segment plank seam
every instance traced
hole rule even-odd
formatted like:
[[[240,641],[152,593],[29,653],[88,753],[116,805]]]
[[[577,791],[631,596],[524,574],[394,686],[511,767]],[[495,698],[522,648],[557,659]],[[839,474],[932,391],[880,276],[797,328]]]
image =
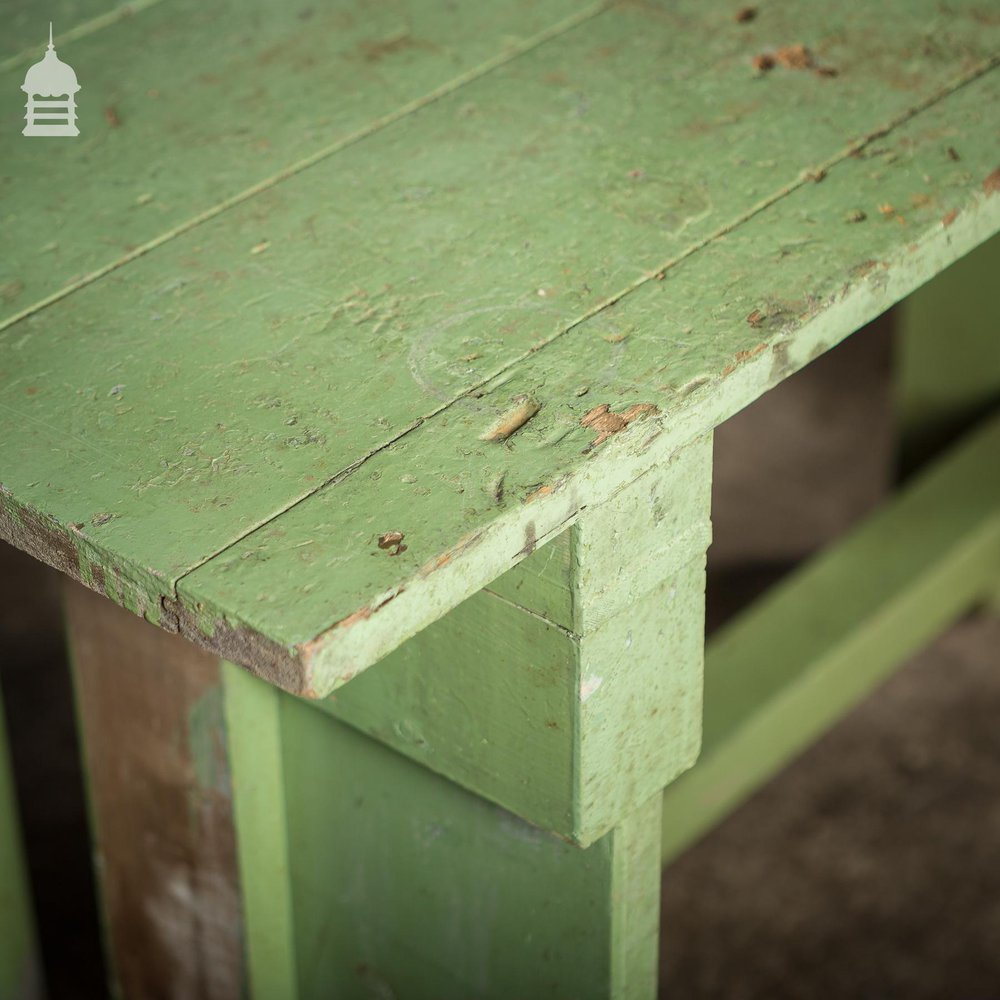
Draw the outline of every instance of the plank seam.
[[[557,38],[607,10],[615,0],[599,1],[518,43],[514,44],[477,66],[363,126],[341,139],[320,149],[154,237],[118,258],[85,275],[0,322],[0,332],[37,313],[163,245],[291,178],[335,154],[400,121],[552,40]],[[160,0],[146,0],[153,4]]]
[[[510,607],[527,614],[533,618],[542,622],[547,625],[552,627],[574,642],[579,643],[582,638],[579,634],[539,612],[518,603],[492,590],[488,587],[484,587],[481,592],[492,598],[500,601]]]
[[[95,33],[118,22],[159,4],[163,0],[133,0],[55,36],[54,43],[57,48]],[[40,42],[0,61],[0,74],[37,60],[39,51],[44,40],[40,35]]]
[[[660,277],[715,241],[729,234],[804,186],[814,183],[813,176],[817,170],[825,173],[953,94],[1000,66],[1000,54],[981,62],[972,70],[900,114],[887,123],[851,142],[840,152],[800,174],[799,178],[767,196],[735,219],[725,224],[618,292],[606,298],[558,332],[505,364],[453,398],[413,421],[394,436],[369,451],[322,483],[304,493],[183,572],[174,580],[175,588],[186,577],[313,496],[342,482],[377,455],[396,444],[428,421],[484,388],[497,379],[639,288]]]

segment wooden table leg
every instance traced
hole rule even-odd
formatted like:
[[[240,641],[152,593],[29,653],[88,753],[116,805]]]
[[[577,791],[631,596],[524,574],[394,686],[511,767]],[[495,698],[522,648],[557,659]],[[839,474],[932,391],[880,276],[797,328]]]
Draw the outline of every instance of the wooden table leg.
[[[260,1000],[276,997],[456,997],[649,998],[655,994],[661,800],[655,794],[586,851],[545,833],[298,700],[148,624],[74,585],[66,598],[111,963],[122,997],[239,997],[247,969],[252,995]]]
[[[701,439],[665,467],[625,488],[605,505],[583,513],[571,532],[546,542],[514,570],[322,703],[299,702],[232,667],[225,670],[234,769],[240,840],[251,956],[269,948],[276,957],[253,975],[261,996],[280,990],[273,970],[297,968],[300,997],[321,997],[327,984],[360,978],[384,996],[653,997],[656,990],[659,867],[655,862],[660,788],[695,759],[700,733],[705,548],[707,544],[711,442]],[[575,849],[483,800],[480,794],[589,847]],[[346,727],[329,725],[327,712],[378,738],[383,748]],[[264,861],[287,856],[288,872],[262,875]],[[267,805],[280,797],[288,803],[282,828]],[[442,774],[413,766],[400,753]]]
[[[553,538],[530,540],[538,546],[512,570],[409,640],[371,669],[316,706],[480,795],[501,804],[531,822],[586,847],[694,763],[701,738],[704,631],[705,552],[710,539],[711,441],[703,438],[678,451],[671,460],[622,488],[607,503],[581,511],[574,524]]]
[[[897,346],[896,401],[900,425],[902,463],[905,472],[924,462],[1000,404],[1000,324],[995,295],[996,274],[1000,268],[1000,236],[996,236],[957,261],[897,305],[895,316]]]
[[[173,998],[189,1000],[227,1000],[241,996],[244,972],[242,922],[219,663],[214,657],[128,613],[97,594],[67,580],[65,592],[67,628],[87,776],[98,882],[103,904],[106,946],[115,994],[130,1000]]]
[[[584,851],[534,827],[235,667],[226,666],[224,675],[254,996],[343,997],[593,998],[654,996],[658,916],[660,799],[657,795],[592,847]]]
[[[3,702],[0,698],[0,1000],[40,1000],[44,996],[27,873],[24,860],[12,774],[6,739]]]

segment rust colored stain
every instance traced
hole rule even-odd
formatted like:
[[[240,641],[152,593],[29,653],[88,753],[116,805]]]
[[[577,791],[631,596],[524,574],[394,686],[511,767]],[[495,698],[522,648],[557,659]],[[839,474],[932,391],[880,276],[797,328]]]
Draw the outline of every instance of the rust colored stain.
[[[754,309],[746,318],[747,323],[752,327],[757,328],[761,327],[766,319],[766,315],[759,309]]]
[[[634,404],[618,415],[612,412],[608,403],[604,403],[593,408],[581,418],[581,425],[597,432],[598,436],[589,447],[593,448],[598,446],[611,436],[623,430],[635,419],[660,412],[658,407],[650,403]]]
[[[525,502],[529,503],[536,499],[554,492],[555,487],[548,485],[544,485],[536,489],[526,496]]]
[[[814,59],[808,48],[800,43],[778,48],[774,53],[774,57],[778,64],[786,68],[800,70],[814,67]]]
[[[388,552],[390,556],[397,556],[406,551],[408,547],[402,542],[405,536],[403,532],[397,531],[390,531],[379,536],[377,544],[379,549]]]
[[[735,16],[735,21],[738,23],[747,23],[754,20],[757,15],[757,10],[755,7],[747,6],[738,10]]]
[[[121,124],[121,120],[119,114],[114,106],[108,106],[103,110],[105,120],[111,128],[118,128]]]
[[[723,369],[721,373],[723,377],[727,376],[736,370],[739,364],[756,356],[766,349],[767,344],[762,342],[751,350],[742,350],[735,353],[733,362],[729,364]]]
[[[835,67],[817,65],[816,61],[810,49],[800,43],[780,47],[772,52],[759,53],[753,57],[752,62],[753,67],[758,73],[766,72],[777,66],[787,69],[799,71],[810,70],[822,77],[835,77],[840,74]]]
[[[540,411],[540,404],[529,396],[523,395],[516,397],[513,401],[515,405],[501,416],[499,420],[488,430],[480,436],[480,440],[499,442],[504,441],[520,429]]]
[[[860,263],[852,268],[850,274],[855,278],[860,278],[865,276],[878,267],[879,262],[875,260],[870,259]]]
[[[432,49],[436,47],[428,42],[416,39],[407,31],[385,39],[364,41],[359,46],[366,62],[373,63],[378,62],[386,56],[393,55],[408,49]]]
[[[369,619],[373,613],[373,609],[367,606],[354,612],[337,623],[337,628],[348,628],[361,621]],[[315,640],[309,643],[303,644],[301,648],[310,655],[315,651],[316,642]]]
[[[950,227],[957,217],[959,213],[957,209],[952,209],[945,214],[942,218],[942,225],[946,228]]]
[[[1000,191],[1000,167],[993,171],[984,179],[982,184],[983,190],[987,195],[991,195]]]

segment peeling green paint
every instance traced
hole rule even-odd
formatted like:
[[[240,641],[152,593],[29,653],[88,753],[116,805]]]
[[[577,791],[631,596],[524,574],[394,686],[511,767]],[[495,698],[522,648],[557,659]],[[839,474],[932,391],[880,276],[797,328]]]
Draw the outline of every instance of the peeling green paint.
[[[227,137],[209,171],[195,149],[163,204],[101,206],[119,238],[157,245],[0,331],[0,472],[12,506],[44,519],[1,528],[16,543],[56,563],[52,548],[86,549],[86,562],[61,567],[95,585],[99,565],[112,598],[153,619],[164,599],[182,604],[164,623],[190,623],[202,641],[315,698],[342,684],[502,573],[578,515],[694,439],[986,238],[1000,226],[1000,201],[983,182],[996,168],[990,116],[997,103],[996,26],[981,23],[974,3],[958,3],[943,22],[932,0],[814,9],[781,4],[746,26],[695,0],[573,8],[551,0],[508,48],[505,36],[521,5],[475,8],[488,25],[431,24],[400,35],[396,24],[371,38],[355,25],[334,33],[381,82],[339,119],[351,139],[318,155],[313,136],[243,154],[259,132]],[[184,18],[163,3],[75,43],[93,81],[123,69],[117,53],[98,69],[98,55],[145,31],[160,40],[150,57],[171,61],[181,43],[194,90],[165,95],[147,125],[171,121],[171,143],[189,134],[191,93],[213,94],[204,61],[237,60],[239,87],[300,87],[290,69],[326,34],[261,0],[261,31],[249,50],[219,49],[210,30],[224,5]],[[751,56],[779,35],[819,47],[836,78],[784,69],[754,78]],[[54,176],[31,167],[27,142],[3,168],[16,182],[18,212],[47,198]],[[602,404],[615,414],[636,403],[660,409],[590,449],[596,436],[580,421]],[[541,408],[504,443],[478,439],[521,396]],[[123,106],[122,123],[87,155],[115,160],[147,121]],[[19,251],[0,258],[33,280],[66,280]],[[325,83],[340,99],[359,68],[346,58]],[[406,551],[390,558],[374,541],[394,529],[406,533]],[[300,118],[264,117],[260,129],[301,129]],[[250,170],[258,187],[233,201],[234,182]],[[915,60],[933,20],[941,45]],[[67,191],[82,144],[58,170]],[[443,52],[459,51],[458,76]],[[941,150],[961,146],[960,163]]]

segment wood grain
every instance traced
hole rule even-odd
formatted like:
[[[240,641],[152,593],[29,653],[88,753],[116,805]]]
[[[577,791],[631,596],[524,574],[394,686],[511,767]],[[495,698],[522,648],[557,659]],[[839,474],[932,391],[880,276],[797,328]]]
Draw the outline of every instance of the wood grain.
[[[997,100],[996,31],[969,2],[942,18],[931,0],[838,8],[776,4],[750,25],[688,0],[682,3],[620,4],[567,21],[564,8],[543,7],[545,25],[503,55],[478,56],[453,88],[188,228],[158,230],[157,247],[0,331],[0,531],[130,608],[309,696],[325,695],[511,567],[537,544],[704,432],[997,230],[1000,204],[985,180],[997,168],[990,132]],[[774,41],[807,44],[836,77],[781,67],[755,78],[750,59]],[[384,38],[366,53],[402,64],[398,87],[422,78],[421,49]],[[638,405],[643,415],[597,444],[586,414],[604,404],[616,415]],[[520,397],[535,400],[541,409],[503,441],[481,441]],[[221,145],[212,177],[245,170],[241,138]],[[313,43],[268,6],[265,32]],[[18,166],[25,204],[41,197],[42,172]],[[273,87],[292,86],[287,61],[256,74]],[[379,550],[378,537],[403,532],[406,551]],[[17,249],[18,271],[35,276],[34,257]],[[111,28],[78,43],[110,47]],[[184,72],[207,71],[195,53]]]
[[[138,619],[82,587],[69,582],[65,591],[68,631],[87,768],[98,877],[104,909],[108,950],[119,995],[127,998],[229,1000],[243,995],[244,957],[231,790],[218,662],[214,657]]]

